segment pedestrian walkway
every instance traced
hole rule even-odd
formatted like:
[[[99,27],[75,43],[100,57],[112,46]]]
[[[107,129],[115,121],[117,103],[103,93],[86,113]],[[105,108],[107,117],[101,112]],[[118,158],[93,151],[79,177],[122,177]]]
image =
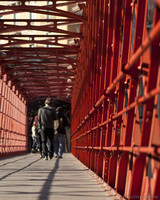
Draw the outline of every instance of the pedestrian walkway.
[[[118,198],[113,194],[109,188],[107,192],[100,184],[99,185],[91,172],[84,166],[70,153],[65,153],[63,159],[58,159],[54,158],[51,160],[45,161],[39,158],[39,154],[29,154],[0,160],[0,200],[10,199],[15,200],[21,199],[26,200],[77,200],[114,200]]]

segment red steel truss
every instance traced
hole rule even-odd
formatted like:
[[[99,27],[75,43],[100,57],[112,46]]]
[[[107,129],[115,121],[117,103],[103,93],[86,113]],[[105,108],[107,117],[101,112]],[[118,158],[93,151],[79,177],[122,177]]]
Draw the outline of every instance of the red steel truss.
[[[160,105],[160,6],[159,1],[139,0],[140,1],[124,0],[88,0],[87,4],[88,8],[87,12],[88,22],[83,26],[84,39],[81,44],[82,47],[78,65],[76,82],[72,95],[72,120],[71,135],[72,153],[81,161],[126,199],[160,199]]]
[[[85,1],[75,0],[61,1],[57,0],[51,1],[32,1],[21,0],[17,1],[0,1],[0,14],[2,17],[0,21],[0,38],[2,42],[0,45],[0,49],[3,54],[0,59],[1,75],[7,74],[7,80],[12,80],[12,85],[15,85],[21,95],[30,102],[34,98],[44,98],[44,96],[53,96],[62,100],[70,101],[72,88],[76,70],[78,63],[77,55],[80,51],[80,47],[79,43],[81,38],[83,38],[83,33],[80,31],[65,30],[64,26],[70,25],[70,27],[76,24],[80,25],[86,22],[85,15],[79,15],[73,12],[63,10],[63,6],[72,6],[79,5],[79,9],[85,6]],[[27,15],[36,15],[31,18],[24,17]],[[72,44],[67,42],[72,40]],[[13,18],[9,17],[13,15],[15,16]]]
[[[86,16],[85,12],[86,8],[86,1],[74,0],[31,1],[21,0],[16,1],[0,0],[0,156],[2,157],[27,152],[28,150],[28,140],[29,136],[28,129],[28,103],[48,97],[65,101],[70,102],[72,89],[74,82],[76,71],[79,61],[77,57],[80,52],[80,40],[83,39],[82,25],[86,22]],[[74,6],[78,10],[74,12]]]

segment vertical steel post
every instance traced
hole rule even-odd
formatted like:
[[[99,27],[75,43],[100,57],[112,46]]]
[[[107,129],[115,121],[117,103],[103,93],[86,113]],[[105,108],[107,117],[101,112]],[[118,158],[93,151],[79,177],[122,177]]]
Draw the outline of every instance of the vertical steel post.
[[[79,159],[119,193],[127,199],[133,199],[135,195],[137,199],[148,198],[148,193],[151,199],[159,198],[159,193],[157,188],[159,187],[159,152],[160,144],[159,131],[155,130],[160,130],[159,109],[160,74],[159,67],[159,56],[160,20],[158,3],[155,9],[155,18],[152,30],[148,31],[148,18],[150,17],[149,8],[149,1],[115,0],[114,1],[108,0],[93,1],[89,0],[87,3],[88,15],[88,22],[84,29],[85,36],[84,40],[90,47],[84,45],[82,50],[83,54],[79,57],[81,61],[85,58],[87,61],[85,65],[79,64],[78,76],[83,78],[78,83],[79,91],[74,90],[75,105],[72,114],[72,123],[74,123],[71,136],[72,150],[75,156]],[[81,73],[82,68],[87,73]],[[84,99],[88,102],[83,104]],[[153,81],[152,75],[155,77]]]

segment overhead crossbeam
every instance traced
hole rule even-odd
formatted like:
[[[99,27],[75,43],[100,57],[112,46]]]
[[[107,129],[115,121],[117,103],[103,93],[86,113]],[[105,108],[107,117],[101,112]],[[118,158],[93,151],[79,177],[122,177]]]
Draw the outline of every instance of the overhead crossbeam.
[[[0,15],[2,16],[0,22],[0,37],[1,41],[0,46],[1,55],[0,56],[1,76],[7,74],[7,79],[11,81],[16,87],[20,91],[21,95],[29,100],[38,96],[57,96],[58,98],[69,99],[70,101],[74,78],[76,74],[76,69],[78,65],[78,55],[80,52],[80,42],[83,38],[82,26],[86,21],[86,17],[83,13],[87,1],[74,0],[50,1],[48,5],[48,1],[30,1],[21,0],[12,2],[4,1],[0,1]],[[74,6],[79,6],[79,10],[83,14],[78,14],[71,9]],[[68,9],[68,6],[70,6],[70,12]]]

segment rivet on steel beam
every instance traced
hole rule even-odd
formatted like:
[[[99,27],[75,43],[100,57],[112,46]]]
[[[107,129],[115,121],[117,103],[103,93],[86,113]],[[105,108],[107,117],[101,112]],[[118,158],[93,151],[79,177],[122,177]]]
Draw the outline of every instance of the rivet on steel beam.
[[[134,5],[133,2],[129,5],[132,7]]]

